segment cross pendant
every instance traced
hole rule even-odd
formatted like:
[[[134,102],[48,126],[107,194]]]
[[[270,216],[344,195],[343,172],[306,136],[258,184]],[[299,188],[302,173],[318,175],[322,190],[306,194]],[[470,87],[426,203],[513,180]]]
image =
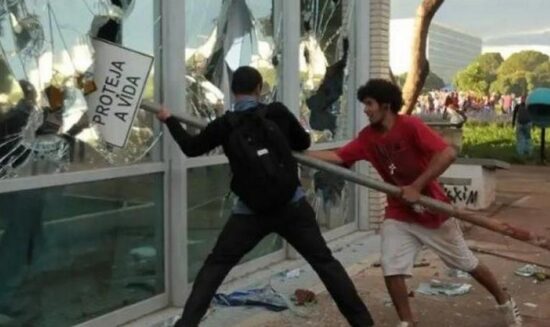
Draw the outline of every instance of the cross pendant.
[[[393,175],[394,175],[394,171],[395,171],[397,167],[392,163],[388,166],[388,167],[390,171],[390,174]]]

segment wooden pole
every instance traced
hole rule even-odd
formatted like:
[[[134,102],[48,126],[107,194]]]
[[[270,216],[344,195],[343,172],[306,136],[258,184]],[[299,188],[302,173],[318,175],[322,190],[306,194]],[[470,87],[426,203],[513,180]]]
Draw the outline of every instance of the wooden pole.
[[[495,256],[506,259],[528,264],[532,264],[548,269],[550,269],[550,265],[533,260],[528,259],[517,255],[514,255],[503,253],[500,251],[485,249],[480,247],[474,246],[469,246],[470,249],[475,252],[492,255]]]
[[[550,243],[545,237],[537,235],[533,232],[509,225],[498,220],[458,209],[447,203],[436,200],[422,195],[418,204],[435,211],[443,213],[456,218],[496,232],[550,251]],[[313,158],[307,156],[301,153],[294,153],[294,156],[297,160],[301,164],[334,174],[348,181],[388,194],[389,196],[400,197],[401,193],[401,189],[397,186],[373,179],[345,168],[335,165]],[[173,114],[173,116],[181,122],[200,129],[205,127],[206,123],[195,118],[186,116]],[[150,102],[142,102],[141,109],[154,113],[158,112],[160,106]]]

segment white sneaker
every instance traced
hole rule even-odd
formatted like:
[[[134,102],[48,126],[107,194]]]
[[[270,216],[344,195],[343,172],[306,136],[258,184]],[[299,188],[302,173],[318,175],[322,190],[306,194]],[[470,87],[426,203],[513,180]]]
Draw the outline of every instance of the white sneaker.
[[[505,317],[506,321],[508,327],[518,327],[522,326],[522,318],[519,312],[519,310],[515,302],[511,297],[506,303],[501,305],[497,305],[497,309],[501,311]]]

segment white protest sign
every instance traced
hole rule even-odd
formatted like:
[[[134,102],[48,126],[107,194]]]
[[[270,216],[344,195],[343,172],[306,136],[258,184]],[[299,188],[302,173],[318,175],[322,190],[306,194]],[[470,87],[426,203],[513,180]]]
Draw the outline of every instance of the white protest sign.
[[[127,141],[130,130],[142,97],[143,92],[153,61],[153,57],[120,46],[112,43],[93,38],[92,43],[95,51],[94,60],[94,82],[97,89],[86,97],[88,108],[88,116],[104,141],[118,147],[124,147]]]

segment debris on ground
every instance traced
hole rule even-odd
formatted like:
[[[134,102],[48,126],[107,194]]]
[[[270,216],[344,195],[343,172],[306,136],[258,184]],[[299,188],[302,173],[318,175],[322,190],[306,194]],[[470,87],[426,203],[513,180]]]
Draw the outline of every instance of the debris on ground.
[[[288,279],[293,278],[297,278],[299,277],[301,273],[301,269],[299,268],[297,268],[286,272],[285,275],[286,278]]]
[[[543,281],[547,279],[550,279],[550,277],[547,273],[543,272],[538,272],[533,276],[535,277],[537,281]]]
[[[315,293],[309,290],[305,289],[295,289],[293,300],[297,306],[302,306],[307,304],[316,303],[316,297]]]
[[[471,278],[470,274],[468,274],[468,273],[458,269],[456,269],[452,268],[448,270],[447,275],[449,277],[458,278],[462,278],[467,279]]]
[[[528,264],[517,269],[515,272],[516,275],[526,277],[531,277],[536,273],[540,271],[540,270],[536,265]]]
[[[526,302],[522,304],[526,305],[525,306],[533,308],[537,308],[538,306],[538,305],[533,303],[527,302]]]
[[[285,270],[278,273],[276,275],[281,281],[285,281],[289,279],[295,279],[301,276],[302,269],[298,268],[295,269],[289,270]]]
[[[432,280],[428,283],[420,283],[419,287],[417,288],[416,292],[427,295],[442,295],[453,296],[462,295],[471,291],[472,285],[465,283],[459,283],[447,282],[436,280]]]
[[[288,306],[283,296],[278,293],[269,285],[262,288],[245,290],[243,291],[236,291],[229,294],[219,293],[215,295],[213,301],[216,305],[225,306],[250,306],[263,307],[271,311],[279,312],[288,309]]]
[[[524,277],[533,277],[536,281],[537,282],[541,282],[547,280],[545,279],[550,279],[550,275],[544,271],[545,270],[541,268],[536,265],[532,264],[527,264],[517,269],[515,272],[516,275]]]

